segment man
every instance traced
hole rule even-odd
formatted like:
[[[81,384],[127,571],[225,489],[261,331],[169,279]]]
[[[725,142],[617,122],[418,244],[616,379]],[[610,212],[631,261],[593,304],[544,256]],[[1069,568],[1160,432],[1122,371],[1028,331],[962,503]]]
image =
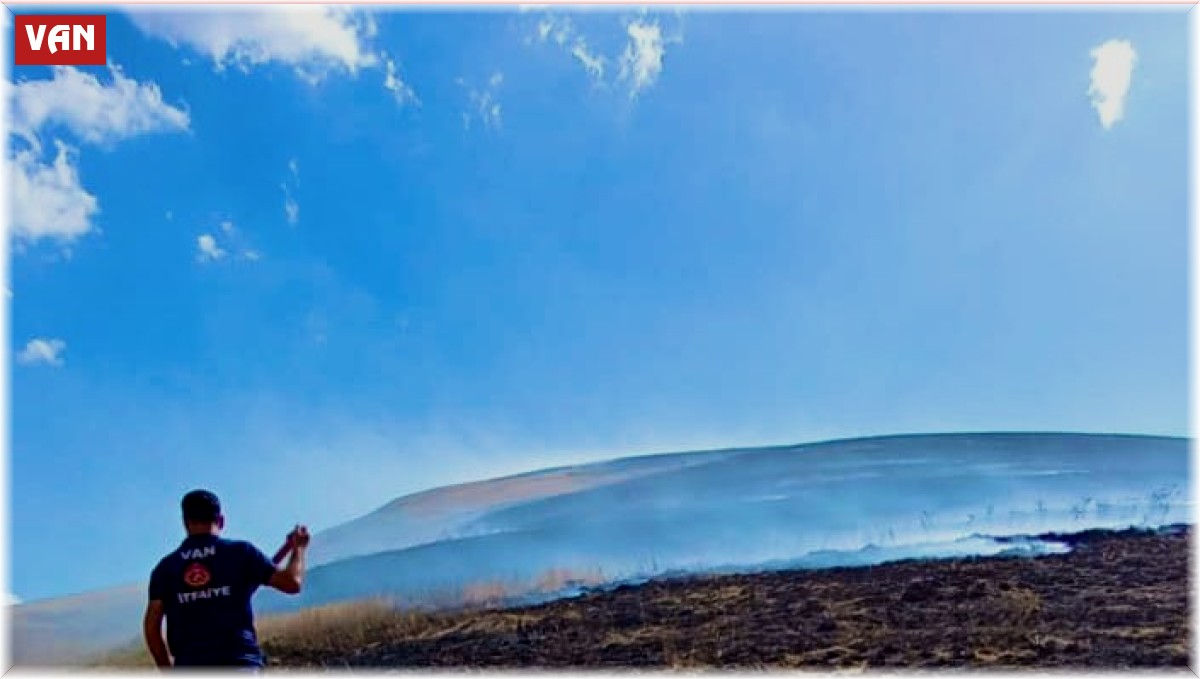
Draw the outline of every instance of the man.
[[[217,496],[205,490],[195,490],[182,499],[182,514],[187,536],[176,551],[163,558],[152,572],[149,588],[149,600],[144,619],[144,636],[148,648],[158,668],[175,667],[232,667],[261,668],[266,664],[255,633],[251,597],[264,584],[287,594],[298,594],[301,590],[305,567],[305,555],[310,539],[307,528],[299,525],[288,535],[286,549],[290,554],[286,567],[281,569],[251,543],[225,539],[219,535],[225,523]],[[167,638],[164,642],[161,626],[165,617],[167,624]]]

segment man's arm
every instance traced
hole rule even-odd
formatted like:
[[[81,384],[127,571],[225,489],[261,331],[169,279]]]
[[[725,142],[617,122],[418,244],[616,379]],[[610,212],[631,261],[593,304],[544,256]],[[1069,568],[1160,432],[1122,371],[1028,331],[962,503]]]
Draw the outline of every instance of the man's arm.
[[[266,583],[271,587],[284,593],[294,595],[301,592],[305,571],[305,557],[310,538],[307,528],[303,526],[297,526],[288,539],[291,547],[291,551],[286,566],[280,570],[272,567],[272,571]]]
[[[284,568],[276,570],[268,582],[269,586],[287,594],[299,594],[302,588],[305,571],[305,549],[297,547],[290,552],[287,564]]]
[[[146,645],[157,667],[162,668],[171,667],[172,663],[163,635],[162,625],[164,616],[163,604],[161,600],[150,600],[147,606],[144,618],[143,629]]]

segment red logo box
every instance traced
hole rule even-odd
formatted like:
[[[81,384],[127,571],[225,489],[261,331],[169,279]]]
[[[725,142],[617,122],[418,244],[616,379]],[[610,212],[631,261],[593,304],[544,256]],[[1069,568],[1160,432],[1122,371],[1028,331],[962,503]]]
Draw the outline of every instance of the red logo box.
[[[80,66],[87,65],[102,66],[106,64],[106,15],[15,15],[14,31],[15,65],[67,65]]]

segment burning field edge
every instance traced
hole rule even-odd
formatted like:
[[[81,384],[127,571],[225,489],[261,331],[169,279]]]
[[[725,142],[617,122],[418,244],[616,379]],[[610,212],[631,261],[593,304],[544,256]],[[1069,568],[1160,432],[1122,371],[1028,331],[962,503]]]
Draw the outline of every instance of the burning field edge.
[[[1187,669],[1190,660],[1189,571],[1191,526],[1177,525],[1157,529],[1099,530],[1039,537],[1071,546],[1064,554],[912,560],[874,566],[665,578],[641,584],[594,590],[575,597],[519,607],[486,606],[441,613],[398,609],[382,601],[363,601],[327,606],[261,621],[260,632],[272,669],[423,668],[511,669],[525,668],[594,669],[645,668],[810,669],[928,668]],[[149,659],[141,649],[133,646],[101,659],[94,667],[148,667]]]

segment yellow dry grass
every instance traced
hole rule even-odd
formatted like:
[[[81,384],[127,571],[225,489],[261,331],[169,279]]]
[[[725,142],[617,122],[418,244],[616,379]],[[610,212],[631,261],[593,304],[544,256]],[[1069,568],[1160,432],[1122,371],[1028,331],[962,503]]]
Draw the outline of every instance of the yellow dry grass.
[[[260,642],[268,655],[280,654],[316,657],[343,654],[360,649],[369,649],[384,641],[403,639],[423,639],[466,630],[492,633],[514,629],[530,620],[520,614],[496,611],[496,615],[481,617],[473,613],[501,608],[515,596],[552,593],[574,584],[596,585],[604,581],[600,570],[580,571],[557,567],[547,570],[529,580],[492,581],[469,584],[456,591],[425,593],[424,600],[437,602],[437,607],[457,612],[435,613],[402,607],[385,598],[363,600],[319,606],[293,613],[261,617],[256,626]],[[96,668],[125,668],[152,667],[152,659],[142,644],[138,641],[103,655],[90,666]]]
[[[454,625],[453,617],[415,611],[403,611],[384,600],[367,600],[316,607],[291,614],[265,617],[257,625],[260,640],[266,650],[281,649],[308,654],[343,653],[351,650],[370,647],[381,640],[401,638],[421,638],[446,630]],[[152,659],[142,644],[136,643],[117,650],[98,659],[93,666],[97,668],[127,668],[152,667]]]

